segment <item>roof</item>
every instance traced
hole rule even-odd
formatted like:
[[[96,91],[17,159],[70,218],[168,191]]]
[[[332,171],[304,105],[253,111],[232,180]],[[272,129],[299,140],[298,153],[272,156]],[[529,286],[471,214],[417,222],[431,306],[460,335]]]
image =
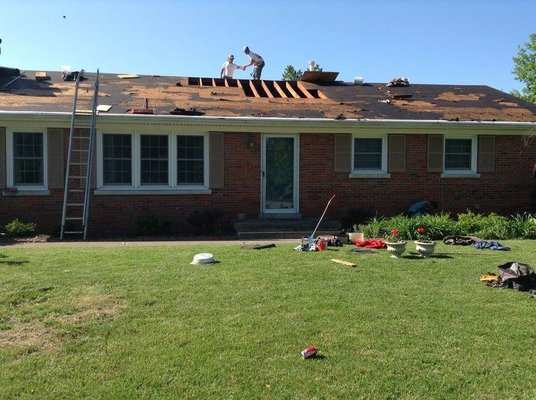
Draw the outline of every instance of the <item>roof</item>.
[[[379,83],[352,84],[338,81],[294,82],[278,81],[226,80],[213,78],[104,74],[100,73],[99,104],[111,106],[107,114],[152,113],[159,115],[200,115],[220,117],[260,117],[339,119],[394,120],[498,121],[511,122],[536,122],[536,105],[490,87],[482,85],[456,85],[412,84],[400,87]],[[0,111],[49,112],[71,112],[74,92],[74,81],[63,81],[61,72],[22,71],[21,75],[0,74]],[[78,109],[90,109],[96,73],[85,73],[80,85]]]

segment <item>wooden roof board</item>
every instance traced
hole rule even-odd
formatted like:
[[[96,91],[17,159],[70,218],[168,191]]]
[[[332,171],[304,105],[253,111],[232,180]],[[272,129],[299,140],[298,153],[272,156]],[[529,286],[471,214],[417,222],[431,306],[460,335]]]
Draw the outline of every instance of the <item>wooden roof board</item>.
[[[407,87],[389,87],[380,83],[368,83],[364,85],[336,82],[330,84],[299,81],[300,90],[320,91],[323,97],[299,98],[288,89],[288,82],[280,81],[252,82],[248,80],[236,80],[236,86],[220,86],[216,78],[191,79],[184,77],[139,75],[137,79],[121,79],[115,74],[101,73],[99,103],[113,105],[108,114],[123,114],[132,109],[143,108],[146,97],[155,114],[168,114],[175,108],[188,110],[194,108],[206,116],[274,116],[284,118],[336,118],[341,115],[348,118],[419,120],[450,120],[536,122],[536,106],[510,95],[487,86],[475,85],[447,85],[413,84]],[[27,72],[5,91],[0,91],[0,111],[71,112],[75,83],[61,80],[61,72],[47,72],[51,79],[46,81],[35,81],[35,72]],[[79,94],[79,108],[90,108],[95,74],[85,72],[86,81],[81,82]],[[189,85],[190,82],[201,82],[207,86]],[[0,87],[6,78],[1,76]],[[258,95],[267,94],[262,97],[255,97],[255,91]],[[217,86],[209,86],[209,81]]]

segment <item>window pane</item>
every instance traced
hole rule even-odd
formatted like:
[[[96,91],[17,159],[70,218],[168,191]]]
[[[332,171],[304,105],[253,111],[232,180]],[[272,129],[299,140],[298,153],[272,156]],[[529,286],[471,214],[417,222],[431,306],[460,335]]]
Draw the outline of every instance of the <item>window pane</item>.
[[[359,170],[381,170],[382,166],[382,138],[377,138],[373,139],[367,138],[356,138],[354,141],[354,169]]]
[[[105,134],[103,137],[103,174],[104,184],[118,184],[131,185],[132,181],[131,158],[132,147],[131,144],[131,135],[127,134],[115,135],[117,134]]]
[[[14,178],[14,185],[38,185],[40,186],[44,184],[44,161],[43,156],[44,152],[43,143],[43,133],[39,132],[13,132]]]
[[[467,170],[471,169],[471,158],[472,139],[445,139],[445,169]]]
[[[187,184],[192,185],[204,185],[204,136],[177,136],[177,185],[183,185]]]
[[[168,135],[141,135],[141,184],[168,184]]]

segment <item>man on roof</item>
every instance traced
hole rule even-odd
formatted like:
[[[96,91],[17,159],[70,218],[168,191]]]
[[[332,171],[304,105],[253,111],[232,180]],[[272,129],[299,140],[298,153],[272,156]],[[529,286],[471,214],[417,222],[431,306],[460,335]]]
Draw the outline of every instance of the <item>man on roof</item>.
[[[249,66],[253,65],[254,67],[253,71],[251,75],[254,80],[260,80],[263,67],[265,66],[265,62],[261,56],[251,51],[248,46],[245,46],[243,50],[245,54],[249,57],[250,61],[249,63],[244,65],[242,70],[244,70]]]
[[[234,55],[230,54],[227,58],[227,61],[222,65],[220,73],[220,77],[226,79],[233,79],[233,75],[236,69],[244,69],[244,68],[235,64],[234,63]]]

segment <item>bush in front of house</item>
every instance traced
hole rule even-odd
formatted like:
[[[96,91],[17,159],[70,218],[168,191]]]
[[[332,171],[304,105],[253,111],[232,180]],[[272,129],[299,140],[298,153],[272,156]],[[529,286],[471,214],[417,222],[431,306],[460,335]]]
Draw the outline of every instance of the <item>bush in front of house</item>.
[[[446,236],[456,235],[473,236],[488,240],[497,239],[536,239],[536,215],[526,214],[520,214],[509,217],[502,216],[492,213],[487,215],[477,214],[469,211],[458,215],[454,218],[448,213],[443,213],[424,215],[419,215],[411,217],[400,215],[392,217],[374,217],[366,224],[354,225],[354,231],[363,232],[365,237],[376,238],[386,237],[393,229],[397,229],[399,238],[403,240],[416,240],[418,227],[424,227],[432,240],[440,240]]]
[[[224,218],[225,214],[222,210],[214,209],[207,209],[205,210],[198,210],[194,211],[189,215],[187,221],[191,227],[193,235],[220,235],[232,232],[233,229],[229,221]]]
[[[31,236],[35,234],[38,226],[34,223],[26,223],[19,220],[20,219],[15,219],[4,226],[3,230],[5,235],[9,237],[16,238],[21,238]]]
[[[146,236],[167,235],[171,234],[172,228],[172,221],[164,217],[160,217],[152,215],[144,215],[136,218],[135,223],[135,231],[137,235]]]

